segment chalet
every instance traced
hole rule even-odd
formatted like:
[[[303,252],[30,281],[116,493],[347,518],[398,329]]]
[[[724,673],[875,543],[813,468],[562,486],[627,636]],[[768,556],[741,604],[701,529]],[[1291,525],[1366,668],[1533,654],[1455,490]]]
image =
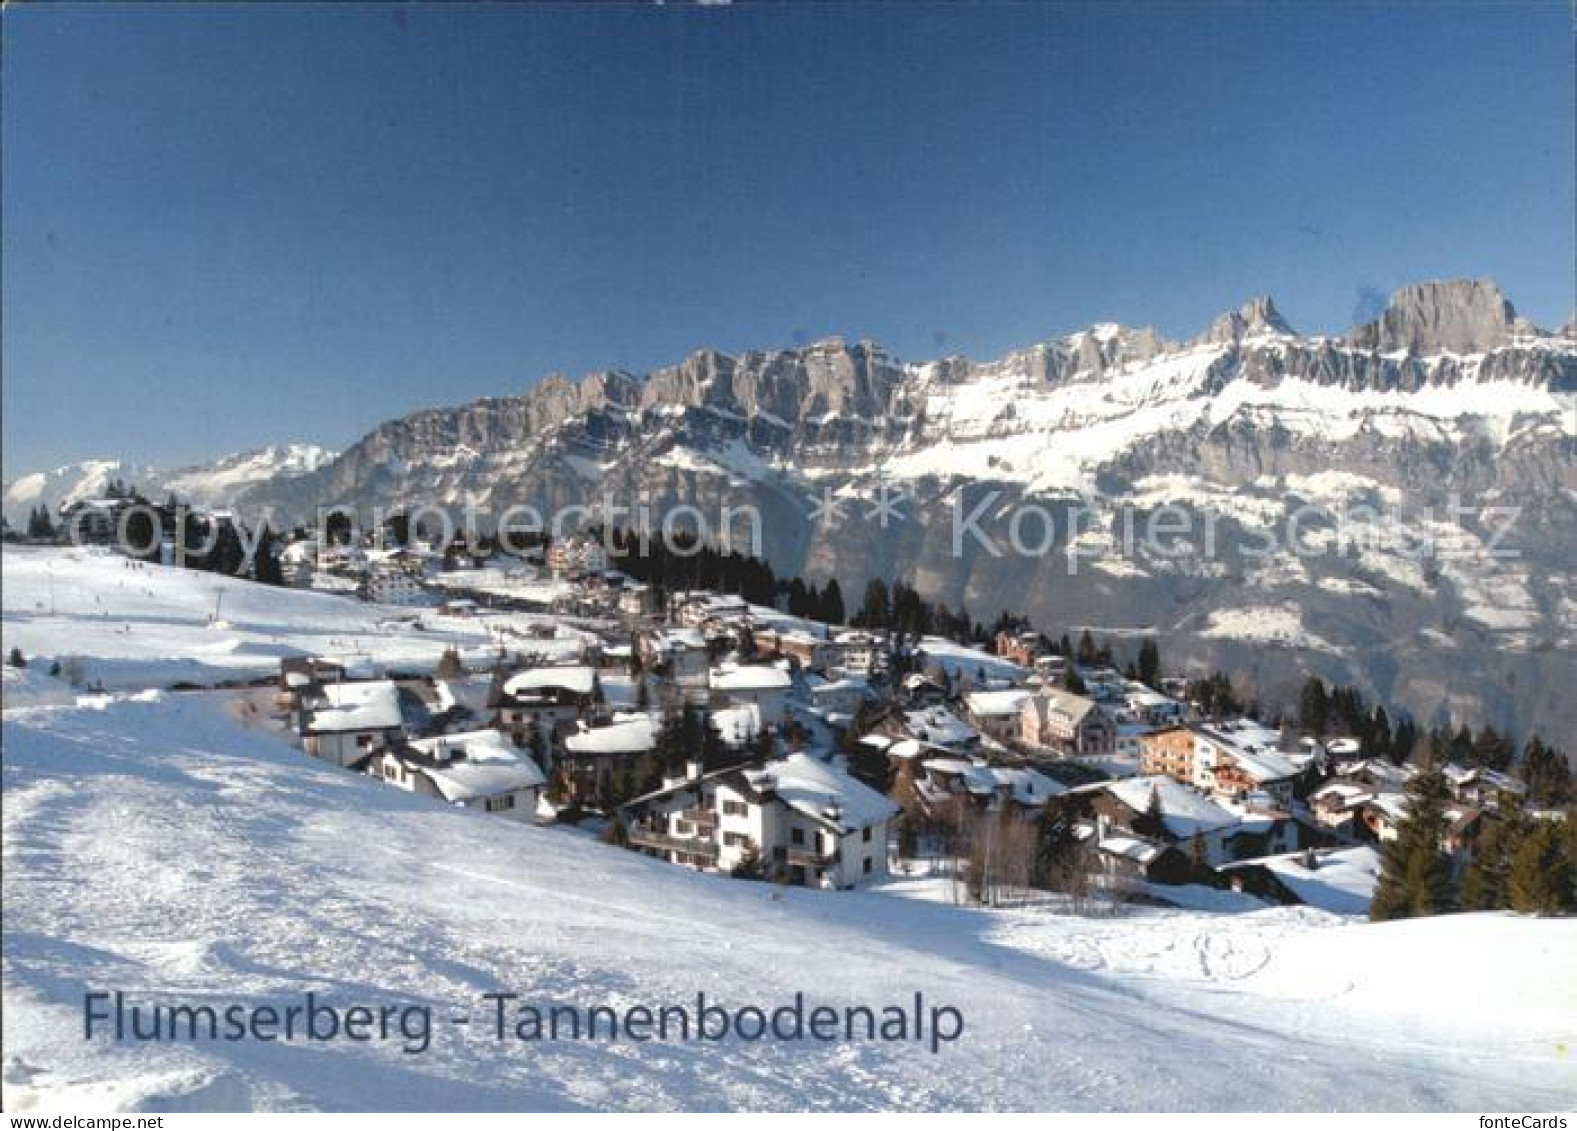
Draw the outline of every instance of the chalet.
[[[1183,720],[1188,710],[1186,703],[1156,691],[1137,680],[1126,680],[1121,707],[1118,712],[1118,720],[1153,727],[1163,727],[1175,725]]]
[[[834,639],[834,644],[839,653],[837,665],[847,672],[868,675],[876,674],[886,666],[888,644],[884,634],[861,630],[840,632]]]
[[[487,700],[493,727],[506,735],[519,747],[527,746],[535,733],[550,758],[556,734],[562,727],[572,724],[591,710],[596,688],[596,674],[593,668],[583,665],[546,665],[495,672]]]
[[[1462,803],[1479,807],[1498,808],[1506,804],[1518,807],[1527,794],[1527,785],[1509,775],[1484,767],[1465,767],[1452,763],[1448,763],[1441,768],[1454,798]]]
[[[1377,794],[1366,784],[1346,779],[1335,779],[1319,787],[1308,798],[1309,810],[1318,826],[1330,829],[1352,831],[1354,820],[1359,817],[1365,803],[1373,799]]]
[[[1112,756],[1116,747],[1116,732],[1114,723],[1093,700],[1058,688],[1043,687],[1025,699],[1020,710],[1020,739],[1030,745],[1052,749],[1066,755],[1090,758]]]
[[[579,729],[564,736],[557,764],[574,796],[583,799],[594,799],[606,793],[616,772],[640,756],[656,750],[658,726],[652,717],[644,712],[614,714],[611,724],[589,728],[582,724]]]
[[[1287,813],[1271,810],[1230,809],[1189,787],[1163,776],[1123,779],[1103,784],[1091,791],[1091,809],[1112,828],[1126,830],[1161,842],[1191,847],[1196,838],[1204,850],[1206,862],[1213,866],[1226,861],[1295,849],[1301,846],[1300,825]]]
[[[1396,839],[1407,812],[1407,799],[1403,793],[1380,793],[1362,803],[1357,813],[1362,829],[1383,845]],[[1469,847],[1481,824],[1482,812],[1478,807],[1455,803],[1445,808],[1447,826],[1441,837],[1440,851],[1452,855],[1462,853]]]
[[[709,675],[709,685],[713,703],[755,706],[764,722],[771,727],[780,725],[787,720],[787,696],[792,682],[789,673],[776,665],[731,665],[712,669]]]
[[[1022,667],[1032,667],[1037,659],[1045,653],[1040,635],[1032,631],[1013,632],[1003,631],[997,633],[992,642],[992,650],[998,656]]]
[[[642,662],[646,667],[659,673],[679,687],[705,687],[708,681],[709,661],[706,640],[700,632],[691,628],[670,629],[643,631],[637,638],[636,648]]]
[[[852,717],[863,703],[873,698],[874,694],[866,678],[860,675],[850,674],[833,680],[813,673],[804,680],[812,706],[831,720],[838,719],[846,720]]]
[[[748,603],[742,598],[730,595],[722,595],[706,591],[679,592],[670,597],[670,617],[683,627],[697,628],[710,623],[728,621],[742,621],[749,617],[750,609]]]
[[[1219,797],[1242,797],[1255,792],[1264,792],[1284,807],[1292,804],[1295,783],[1300,774],[1299,766],[1278,751],[1282,739],[1281,732],[1247,720],[1194,726],[1195,744],[1193,763],[1195,786]]]
[[[944,706],[930,706],[903,712],[901,716],[901,734],[914,738],[926,746],[961,754],[972,754],[980,748],[980,733]]]
[[[1064,792],[1062,784],[1032,769],[991,765],[984,760],[942,756],[924,758],[920,763],[920,773],[913,778],[915,795],[925,813],[933,818],[948,819],[967,809],[997,811],[1008,809],[1028,814],[1041,811],[1048,801]]]
[[[292,726],[299,725],[298,712],[303,695],[320,688],[322,684],[342,682],[347,675],[344,664],[336,660],[318,657],[299,656],[281,658],[276,704],[286,712]]]
[[[998,741],[1006,742],[1020,737],[1023,704],[1032,692],[1021,689],[971,692],[964,697],[965,716],[979,731]]]
[[[820,672],[824,672],[834,665],[838,652],[836,646],[826,639],[803,631],[786,631],[770,627],[757,627],[752,634],[753,643],[757,651],[764,654],[774,654],[792,657],[803,668]]]
[[[455,804],[519,821],[529,821],[534,814],[545,777],[533,760],[520,754],[496,730],[488,729],[394,743],[373,754],[366,763],[366,773],[394,786]]]
[[[1298,852],[1238,861],[1223,865],[1218,871],[1230,882],[1232,889],[1284,904],[1304,904],[1340,914],[1367,914],[1380,871],[1379,854],[1370,845],[1335,849],[1307,849]]]
[[[756,868],[767,877],[801,885],[844,890],[886,877],[888,828],[899,809],[890,800],[838,768],[799,752],[785,757],[702,774],[691,771],[654,792],[629,803],[622,809],[630,846],[679,864],[711,871],[730,872],[739,867]]]
[[[342,766],[358,766],[376,749],[399,739],[404,733],[404,720],[398,687],[391,680],[346,682],[312,686],[301,694],[299,717],[299,733],[304,751],[311,756]]]
[[[1189,858],[1175,847],[1128,831],[1114,830],[1098,821],[1094,824],[1081,823],[1074,834],[1092,848],[1094,861],[1104,888],[1116,891],[1152,883],[1175,885],[1189,882],[1193,877],[1193,867]]]

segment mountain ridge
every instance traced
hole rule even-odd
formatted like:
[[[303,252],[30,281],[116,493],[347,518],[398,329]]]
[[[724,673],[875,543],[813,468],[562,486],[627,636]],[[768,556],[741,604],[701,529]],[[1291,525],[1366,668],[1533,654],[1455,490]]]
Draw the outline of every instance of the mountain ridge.
[[[873,342],[826,338],[801,347],[728,353],[706,348],[643,376],[616,370],[547,378],[522,394],[423,410],[383,423],[316,469],[239,488],[229,503],[309,520],[318,506],[475,505],[492,516],[522,504],[546,514],[608,497],[623,505],[755,508],[762,552],[782,574],[837,578],[853,594],[871,577],[910,577],[926,595],[987,619],[1005,609],[1051,627],[1158,633],[1179,663],[1241,671],[1269,700],[1291,694],[1306,669],[1357,686],[1426,720],[1473,716],[1517,732],[1577,727],[1577,711],[1562,689],[1577,684],[1577,581],[1577,460],[1574,456],[1577,339],[1533,327],[1484,279],[1402,287],[1379,317],[1340,336],[1297,336],[1268,297],[1226,312],[1190,342],[1168,342],[1153,331],[1101,324],[981,363],[960,357],[906,363]],[[1460,540],[1470,556],[1422,560],[1391,545],[1361,545],[1348,555],[1307,556],[1287,544],[1258,560],[1240,544],[1283,529],[1300,508],[1315,508],[1318,539],[1340,539],[1339,516],[1356,507],[1398,511],[1395,533]],[[1230,545],[1171,558],[1123,547],[1122,521],[1170,506],[1212,518]],[[958,517],[982,503],[997,536],[1024,512],[1048,528],[1043,554],[1001,554],[954,535]],[[1464,498],[1472,506],[1515,509],[1521,518],[1502,540],[1481,512],[1452,527],[1439,517]],[[871,499],[893,486],[905,496],[900,517],[883,529],[862,520]],[[848,500],[842,525],[811,522],[817,498]],[[1520,556],[1506,563],[1486,560],[1489,547],[1503,542]]]

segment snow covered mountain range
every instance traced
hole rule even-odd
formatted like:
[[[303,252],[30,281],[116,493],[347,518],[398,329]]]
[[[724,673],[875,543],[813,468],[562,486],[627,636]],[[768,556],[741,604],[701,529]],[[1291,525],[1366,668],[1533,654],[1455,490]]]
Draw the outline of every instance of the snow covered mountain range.
[[[53,512],[84,499],[100,496],[117,479],[159,502],[172,491],[182,499],[203,506],[227,506],[242,490],[262,483],[283,480],[314,471],[334,458],[334,453],[310,443],[269,446],[227,456],[211,463],[163,471],[123,459],[90,459],[52,470],[26,474],[4,485],[3,514],[14,525],[23,525],[32,509],[43,504]]]
[[[474,504],[495,516],[516,503],[551,511],[607,498],[622,506],[691,504],[716,517],[724,506],[757,508],[764,552],[781,572],[838,577],[849,594],[871,577],[912,577],[925,593],[987,620],[1002,608],[1027,614],[1046,628],[1159,634],[1169,660],[1242,672],[1268,700],[1288,695],[1306,669],[1357,685],[1427,722],[1448,714],[1555,734],[1576,725],[1577,588],[1570,565],[1577,557],[1577,325],[1553,333],[1533,326],[1486,280],[1406,286],[1376,320],[1339,337],[1299,336],[1266,297],[1222,315],[1191,342],[1166,342],[1154,332],[1104,324],[982,363],[959,357],[907,364],[870,342],[821,341],[805,347],[728,355],[708,349],[644,376],[617,371],[543,379],[522,395],[418,412],[380,425],[339,455],[293,474],[234,483],[225,501],[302,518],[319,505]],[[1183,509],[1191,529],[1160,547],[1144,539],[1150,517],[1169,503]],[[883,526],[872,505],[887,492],[898,502]]]

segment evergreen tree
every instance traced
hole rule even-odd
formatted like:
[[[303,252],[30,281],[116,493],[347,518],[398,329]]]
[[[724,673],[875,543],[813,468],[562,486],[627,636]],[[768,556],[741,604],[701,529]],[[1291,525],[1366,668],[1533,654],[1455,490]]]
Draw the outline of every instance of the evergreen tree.
[[[1139,681],[1153,688],[1158,687],[1160,680],[1160,657],[1157,642],[1152,638],[1147,638],[1141,645],[1136,667]]]
[[[1572,797],[1571,769],[1563,753],[1557,749],[1544,743],[1538,736],[1532,736],[1527,744],[1517,771],[1528,787],[1528,798],[1531,803],[1539,807],[1560,806]]]
[[[1134,818],[1131,824],[1133,832],[1149,839],[1163,841],[1168,840],[1168,830],[1165,823],[1159,788],[1152,788],[1145,811]]]
[[[1328,729],[1330,702],[1325,684],[1318,676],[1310,675],[1304,682],[1299,698],[1299,724],[1304,732],[1317,737],[1326,734]]]
[[[284,582],[283,572],[273,536],[266,523],[260,531],[256,546],[256,554],[253,565],[254,577],[259,583],[275,586],[282,586]]]
[[[1574,872],[1567,839],[1557,821],[1539,820],[1521,841],[1512,860],[1508,889],[1511,908],[1521,912],[1539,914],[1560,914],[1577,909],[1577,898],[1573,895]]]
[[[1492,726],[1486,724],[1481,727],[1474,739],[1472,760],[1475,765],[1501,772],[1509,770],[1514,762],[1516,752],[1514,744]]]
[[[1513,857],[1528,831],[1526,821],[1515,815],[1507,818],[1488,822],[1474,844],[1473,857],[1464,873],[1459,902],[1460,909],[1465,911],[1496,910],[1510,908],[1509,882]]]
[[[1380,920],[1425,916],[1450,911],[1454,905],[1452,862],[1441,846],[1448,827],[1446,809],[1451,799],[1447,781],[1435,763],[1434,754],[1426,748],[1420,769],[1409,779],[1406,789],[1406,814],[1398,826],[1396,838],[1383,846],[1381,853],[1381,872],[1371,905],[1370,918]]]
[[[845,622],[846,612],[840,585],[836,578],[831,578],[822,594],[819,620],[832,625],[841,625]]]
[[[887,585],[879,578],[874,578],[868,582],[860,612],[857,619],[858,625],[869,628],[883,628],[892,626],[892,608]]]

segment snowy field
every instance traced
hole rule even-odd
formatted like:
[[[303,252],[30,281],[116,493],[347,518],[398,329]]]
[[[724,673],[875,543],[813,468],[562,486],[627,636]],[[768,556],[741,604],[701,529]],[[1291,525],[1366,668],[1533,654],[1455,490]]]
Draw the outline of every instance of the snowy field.
[[[310,760],[272,736],[240,727],[223,692],[92,699],[79,705],[14,707],[4,714],[4,1105],[7,1111],[211,1108],[1067,1108],[1566,1109],[1577,1103],[1571,1020],[1577,1015],[1577,924],[1488,914],[1377,926],[1296,908],[1229,914],[1155,910],[1093,920],[1035,911],[985,912],[879,893],[818,893],[692,874],[576,835],[454,810]],[[803,990],[815,1003],[887,1005],[920,993],[963,1010],[965,1034],[935,1055],[925,1045],[853,1043],[496,1043],[485,1033],[439,1025],[426,1054],[369,1044],[115,1045],[82,1041],[83,992],[104,989],[205,1003],[292,1001],[309,989],[331,1000],[431,1004],[439,1017],[503,989],[545,1004],[685,1003],[701,990],[720,1002],[777,1005]],[[35,672],[8,682],[47,704]]]
[[[217,574],[141,564],[99,548],[62,549],[6,546],[3,552],[3,609],[5,650],[18,646],[28,658],[45,663],[77,657],[87,684],[125,690],[254,678],[277,674],[281,656],[326,655],[343,659],[354,671],[385,669],[431,671],[447,648],[455,647],[469,665],[486,665],[503,641],[511,650],[533,650],[572,660],[585,634],[565,628],[557,641],[528,640],[521,634],[534,625],[558,620],[514,612],[467,618],[441,616],[432,610],[373,605],[349,596],[267,587]]]

